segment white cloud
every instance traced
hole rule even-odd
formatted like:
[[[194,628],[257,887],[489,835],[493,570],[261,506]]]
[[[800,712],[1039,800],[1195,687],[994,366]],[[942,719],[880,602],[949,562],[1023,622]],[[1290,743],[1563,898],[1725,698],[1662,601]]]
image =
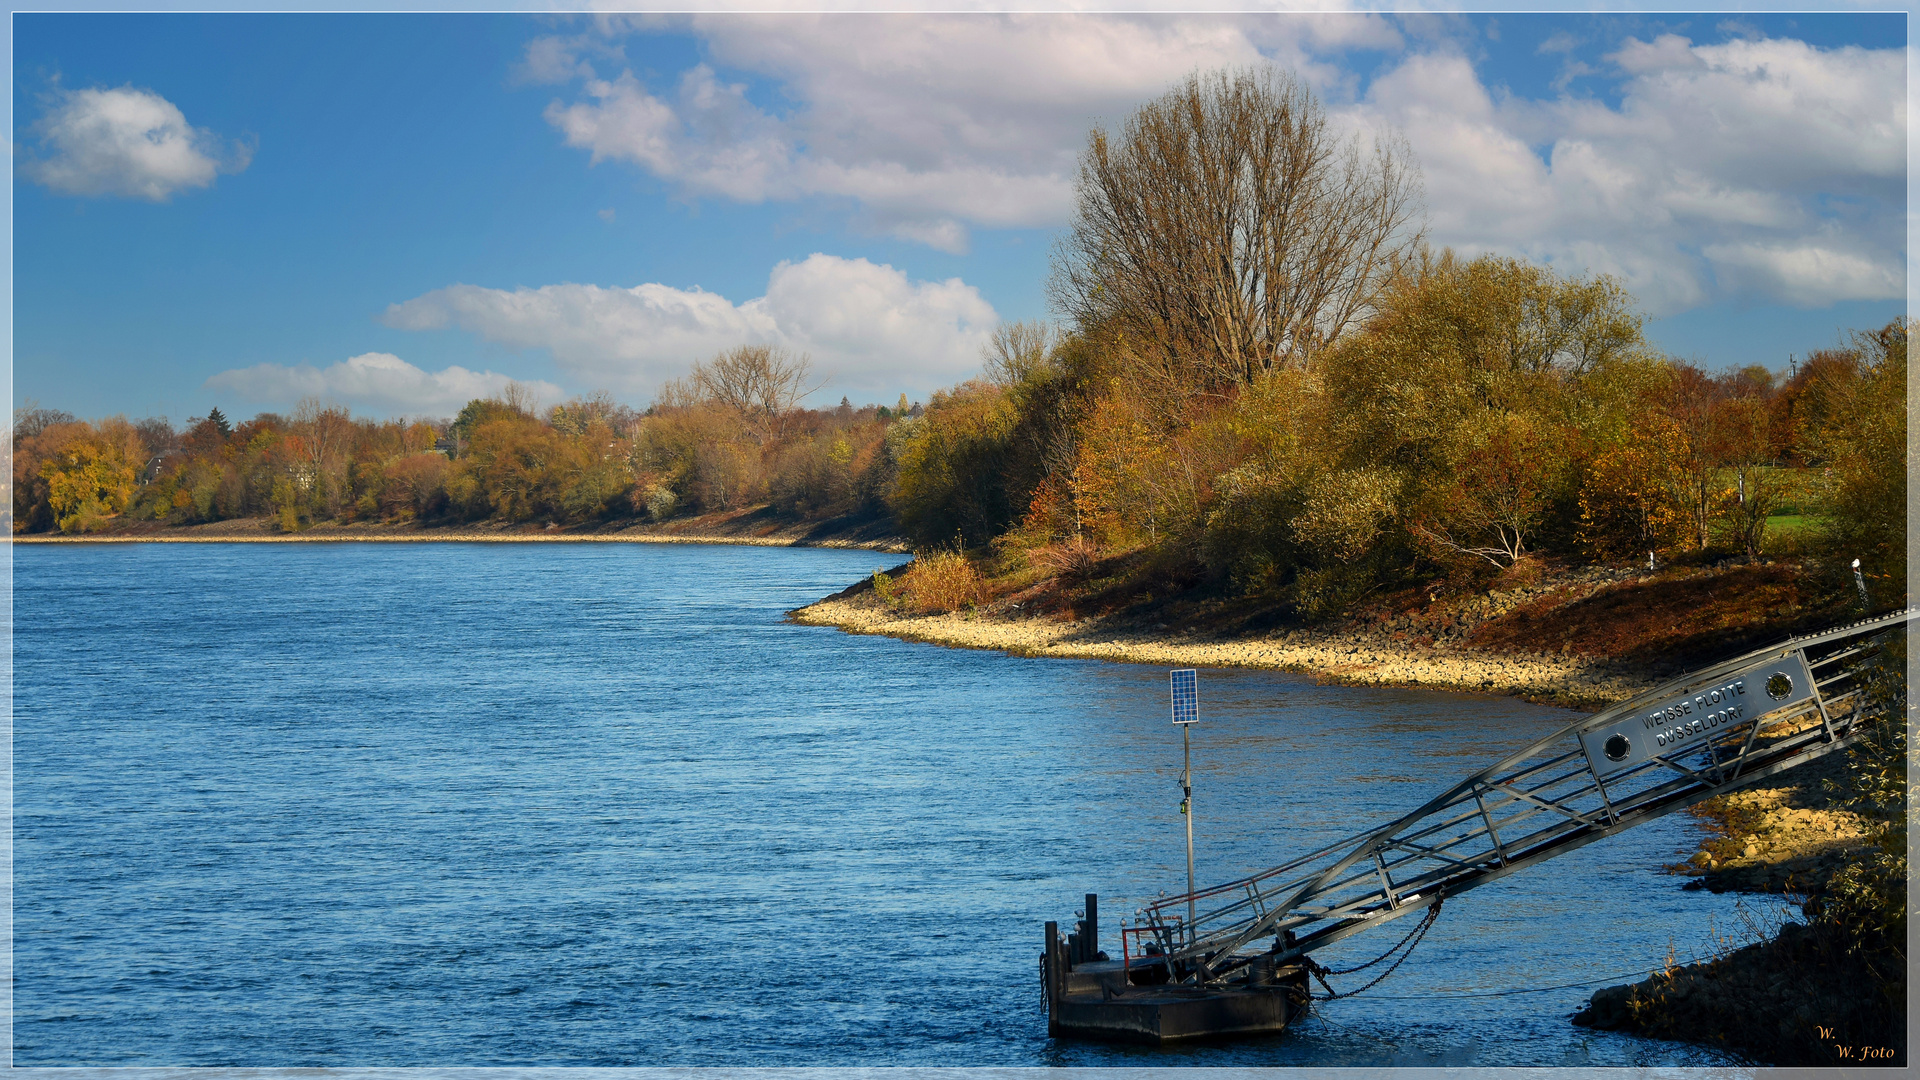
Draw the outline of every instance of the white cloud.
[[[522,61],[514,68],[513,75],[516,82],[539,84],[557,84],[592,76],[592,68],[580,55],[582,43],[581,39],[548,36],[534,39],[526,45]]]
[[[1401,39],[1383,20],[1365,15],[1253,17],[922,15],[906,18],[840,14],[643,20],[644,29],[689,28],[704,39],[716,64],[777,83],[785,110],[757,103],[747,82],[722,77],[705,63],[682,74],[671,92],[656,93],[630,73],[585,81],[580,98],[550,105],[545,115],[570,145],[591,151],[593,161],[629,161],[689,193],[752,202],[820,196],[854,199],[871,229],[953,252],[966,249],[968,227],[1054,227],[1071,211],[1075,159],[1095,124],[1113,123],[1194,70],[1273,59],[1332,84],[1346,78],[1308,50],[1397,47]]]
[[[779,344],[812,356],[817,373],[832,378],[831,394],[923,392],[967,376],[979,366],[980,350],[998,315],[973,287],[956,278],[941,282],[913,281],[892,266],[816,253],[799,263],[782,262],[771,271],[765,295],[737,304],[716,293],[651,283],[629,288],[568,284],[506,290],[456,284],[389,307],[382,321],[406,330],[461,329],[515,349],[546,348],[561,367],[584,383],[630,393],[652,393],[664,380],[684,374],[691,363],[743,343]]]
[[[164,202],[180,189],[209,187],[219,172],[239,172],[248,166],[253,148],[242,141],[225,148],[214,133],[190,126],[179,108],[152,91],[126,88],[59,91],[47,113],[30,129],[39,137],[42,156],[23,160],[20,169],[27,178],[65,194],[88,196],[110,195]]]
[[[1412,55],[1374,82],[1355,120],[1396,124],[1406,132],[1424,166],[1433,239],[1470,250],[1501,250],[1549,260],[1564,271],[1616,273],[1655,316],[1669,315],[1718,299],[1737,298],[1809,306],[1900,297],[1904,291],[1905,133],[1904,59],[1898,50],[1816,49],[1799,41],[1745,40],[1703,46],[1668,34],[1650,41],[1627,40],[1609,57],[1621,74],[1619,105],[1567,96],[1549,103],[1493,98],[1465,57],[1442,53]]]
[[[1536,48],[1536,53],[1541,54],[1570,52],[1579,46],[1580,40],[1562,28],[1554,32]]]
[[[1756,242],[1708,246],[1702,253],[1713,263],[1722,282],[1776,296],[1802,306],[1821,306],[1848,299],[1898,297],[1904,293],[1904,281],[1899,263],[1877,257],[1880,253],[1856,250],[1848,237],[1834,236],[1832,245],[1823,245],[1816,239],[1771,243]]]
[[[490,371],[478,372],[456,365],[431,373],[388,353],[365,353],[320,369],[307,363],[291,366],[264,364],[221,372],[206,380],[207,389],[230,391],[252,402],[289,405],[307,396],[389,415],[453,416],[472,399],[501,396],[512,378]],[[540,401],[555,402],[565,398],[565,391],[550,382],[523,381]]]
[[[862,14],[603,17],[589,32],[528,49],[553,52],[555,76],[600,66],[546,109],[562,139],[602,162],[629,162],[694,196],[750,202],[819,198],[849,202],[854,225],[953,252],[966,251],[971,227],[1060,227],[1070,215],[1075,162],[1091,127],[1111,126],[1193,70],[1269,61],[1302,74],[1344,122],[1362,131],[1393,125],[1408,134],[1423,165],[1434,239],[1470,250],[1495,250],[1549,260],[1564,271],[1618,273],[1656,315],[1726,298],[1803,304],[1900,295],[1904,236],[1905,80],[1900,49],[1819,49],[1799,41],[1753,37],[1703,45],[1672,34],[1616,41],[1604,59],[1590,53],[1597,30],[1557,31],[1539,45],[1539,55],[1559,59],[1552,97],[1536,101],[1490,92],[1469,58],[1471,36],[1454,19],[1309,16],[1026,15],[973,13],[902,18]],[[631,74],[614,45],[627,33],[668,30],[699,36],[706,62],[658,81]],[[1398,59],[1363,87],[1355,50],[1398,52]],[[1836,267],[1831,288],[1811,289],[1787,265]]]

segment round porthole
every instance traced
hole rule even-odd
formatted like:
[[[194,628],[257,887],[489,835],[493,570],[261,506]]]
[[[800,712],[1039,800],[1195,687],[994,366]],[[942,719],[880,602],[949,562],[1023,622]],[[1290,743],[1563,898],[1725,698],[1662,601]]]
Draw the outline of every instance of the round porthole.
[[[1793,679],[1787,674],[1778,672],[1771,675],[1764,686],[1769,697],[1775,700],[1781,700],[1789,696],[1793,691]]]
[[[1606,740],[1603,746],[1603,752],[1608,759],[1614,761],[1623,760],[1631,750],[1631,744],[1627,737],[1622,734],[1615,733]]]

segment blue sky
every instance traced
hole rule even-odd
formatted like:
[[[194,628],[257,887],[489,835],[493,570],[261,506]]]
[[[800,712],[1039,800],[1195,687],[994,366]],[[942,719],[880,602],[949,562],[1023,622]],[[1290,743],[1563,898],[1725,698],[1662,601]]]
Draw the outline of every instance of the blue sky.
[[[442,415],[517,378],[551,400],[601,387],[638,406],[691,363],[740,341],[769,341],[811,354],[829,400],[921,398],[976,371],[980,342],[998,320],[1045,318],[1049,247],[1071,212],[1071,169],[1084,140],[1195,68],[1269,61],[1300,72],[1345,129],[1403,132],[1423,166],[1430,238],[1466,251],[1525,255],[1569,274],[1617,274],[1643,304],[1657,345],[1713,368],[1785,361],[1904,310],[1906,150],[1904,15],[728,15],[582,18],[526,15],[15,15],[14,398],[87,416],[249,414],[317,395],[370,415]]]

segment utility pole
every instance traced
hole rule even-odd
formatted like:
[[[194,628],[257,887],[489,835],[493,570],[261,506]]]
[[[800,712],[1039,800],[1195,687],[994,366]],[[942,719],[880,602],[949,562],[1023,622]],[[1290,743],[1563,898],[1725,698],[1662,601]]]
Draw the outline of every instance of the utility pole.
[[[1183,791],[1182,812],[1185,819],[1188,892],[1188,923],[1190,940],[1194,933],[1195,915],[1195,886],[1193,832],[1193,817],[1191,773],[1190,725],[1183,724],[1181,728],[1183,735],[1183,769],[1181,783]]]
[[[1197,720],[1197,675],[1194,668],[1170,671],[1170,685],[1173,723],[1181,728],[1183,739],[1183,768],[1180,780],[1183,798],[1180,809],[1185,821],[1186,843],[1188,919],[1186,924],[1189,943],[1197,937],[1196,918],[1190,728]]]

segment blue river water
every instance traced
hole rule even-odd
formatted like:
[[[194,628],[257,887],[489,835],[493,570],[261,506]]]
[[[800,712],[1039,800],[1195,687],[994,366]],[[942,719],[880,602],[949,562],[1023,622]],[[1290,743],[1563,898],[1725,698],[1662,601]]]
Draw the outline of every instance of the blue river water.
[[[1280,1038],[1167,1051],[1048,1040],[1037,974],[1043,920],[1071,921],[1084,892],[1099,892],[1106,939],[1146,899],[1185,887],[1177,731],[1167,722],[1165,669],[946,649],[788,624],[782,614],[898,559],[861,551],[612,544],[151,545],[14,549],[14,1062],[20,1066],[793,1065],[1681,1065],[1718,1063],[1713,1052],[1570,1026],[1595,980],[1629,981],[1667,958],[1700,955],[1740,924],[1733,898],[1685,891],[1659,868],[1692,850],[1698,827],[1678,814],[1452,901],[1411,960],[1372,992],[1327,1004]],[[1285,674],[1202,670],[1194,743],[1198,874],[1204,884],[1267,866],[1410,806],[1501,752],[1568,722],[1572,714],[1504,698],[1323,686]],[[1321,959],[1336,968],[1391,945],[1362,935]]]

